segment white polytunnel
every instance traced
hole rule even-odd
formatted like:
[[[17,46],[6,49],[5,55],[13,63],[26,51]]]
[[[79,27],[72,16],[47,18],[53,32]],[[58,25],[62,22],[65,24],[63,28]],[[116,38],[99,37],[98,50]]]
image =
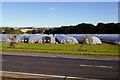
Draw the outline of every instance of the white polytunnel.
[[[26,34],[21,34],[17,36],[17,42],[20,43],[29,43],[29,41],[30,35]]]
[[[102,44],[101,40],[98,38],[94,36],[90,36],[88,37],[87,37],[85,41],[86,41],[87,44]]]
[[[0,43],[10,43],[11,42],[10,38],[11,38],[15,35],[13,34],[0,34]],[[17,42],[17,39],[13,40]]]
[[[29,38],[29,43],[40,43],[42,39],[42,36],[44,35],[38,34],[31,34]]]
[[[102,44],[101,40],[99,38],[92,35],[82,34],[71,34],[68,36],[72,36],[77,39],[79,43],[82,43],[84,39],[86,43],[89,44]],[[85,38],[86,38],[86,39],[85,40]]]
[[[98,37],[102,42],[107,43],[120,44],[119,34],[95,34],[94,36]]]
[[[80,40],[83,39],[86,35],[89,36],[94,36],[100,39],[101,41],[101,42],[113,44],[120,44],[120,40],[119,36],[120,38],[119,34],[68,34],[68,36],[72,36],[75,37],[78,41],[82,41]]]
[[[58,42],[66,44],[78,44],[78,41],[76,40],[77,39],[71,36],[63,35],[56,35],[55,37]]]
[[[9,43],[10,41],[9,37],[11,36],[8,34],[1,34],[0,42],[3,43]]]
[[[52,44],[55,43],[55,37],[54,37],[51,35],[44,35],[42,38],[42,43],[48,43]]]
[[[68,34],[68,36],[71,36],[77,39],[77,40],[80,44],[84,39],[86,35],[82,34]]]
[[[41,34],[23,34],[25,35],[21,34],[19,37],[19,42],[24,43],[55,43],[55,39],[52,35],[48,35],[44,34],[45,35]],[[49,38],[49,39],[48,40],[48,38]]]
[[[68,35],[62,34],[56,34],[53,36],[52,34],[46,35],[48,34],[19,34],[21,35],[17,35],[17,37],[16,42],[21,43],[58,43],[56,42],[61,43],[70,44],[74,44],[79,42],[80,43],[83,41],[86,36],[90,37],[89,39],[85,39],[91,41],[93,41],[89,43],[92,44],[102,44],[100,43],[102,42],[106,43],[119,44],[120,44],[119,34],[66,34]],[[15,34],[0,34],[1,38],[0,39],[0,43],[6,43],[10,42],[9,36],[10,37],[11,37]],[[101,39],[101,42],[100,41]],[[96,43],[95,42],[96,40]]]
[[[2,43],[2,34],[0,34],[0,43]]]

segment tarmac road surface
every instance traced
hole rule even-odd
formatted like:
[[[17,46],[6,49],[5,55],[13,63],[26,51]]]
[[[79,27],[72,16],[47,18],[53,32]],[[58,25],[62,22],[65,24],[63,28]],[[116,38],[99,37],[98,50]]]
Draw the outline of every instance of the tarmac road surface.
[[[2,59],[2,71],[8,71],[15,72],[28,73],[39,74],[56,75],[65,76],[65,75],[69,76],[78,77],[88,78],[108,80],[117,80],[119,77],[118,73],[119,71],[118,65],[120,61],[118,60],[105,60],[89,59],[82,59],[68,58],[46,57],[35,56],[31,56],[9,55],[3,54]]]

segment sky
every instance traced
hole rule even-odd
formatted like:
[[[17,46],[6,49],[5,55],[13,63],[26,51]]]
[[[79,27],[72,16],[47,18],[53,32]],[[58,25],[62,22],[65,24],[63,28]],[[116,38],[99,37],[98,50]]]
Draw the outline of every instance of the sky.
[[[0,0],[3,2],[119,2],[120,0]]]
[[[19,26],[26,26],[43,27],[59,27],[64,26],[75,25],[83,23],[90,23],[96,25],[96,24],[101,22],[104,23],[108,23],[112,22],[117,23],[118,21],[118,2],[3,2],[2,5],[2,26],[11,26],[15,27]]]

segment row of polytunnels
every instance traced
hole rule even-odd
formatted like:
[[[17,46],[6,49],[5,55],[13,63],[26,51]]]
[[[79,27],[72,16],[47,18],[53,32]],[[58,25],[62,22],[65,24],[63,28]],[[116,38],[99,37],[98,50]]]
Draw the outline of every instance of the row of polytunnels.
[[[96,34],[92,35],[88,34],[70,34],[66,35],[62,34],[58,34],[54,35],[50,34],[49,35],[43,34],[44,35],[40,34],[20,34],[19,36],[18,34],[15,41],[19,43],[37,43],[46,44],[44,43],[53,44],[60,44],[58,43],[67,44],[78,44],[83,42],[84,39],[86,43],[89,44],[102,44],[102,42],[107,42],[108,44],[108,42],[112,43],[119,44],[119,41],[117,41],[118,39],[117,40],[117,35],[111,36],[115,38],[111,38],[107,36],[103,35]],[[0,37],[0,42],[2,43],[6,43],[10,42],[10,39],[8,38],[13,37],[13,35],[5,34],[1,34]]]

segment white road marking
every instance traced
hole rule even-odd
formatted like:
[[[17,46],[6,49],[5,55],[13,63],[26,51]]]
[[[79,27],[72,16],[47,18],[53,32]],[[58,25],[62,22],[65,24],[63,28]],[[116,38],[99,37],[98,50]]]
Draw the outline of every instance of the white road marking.
[[[45,64],[45,62],[42,63]]]
[[[93,66],[95,67],[106,68],[114,68],[111,66]]]
[[[111,66],[102,66],[94,65],[90,65],[80,64],[81,67],[94,67],[105,68],[114,68]]]
[[[93,65],[86,65],[82,64],[79,66],[86,67],[93,67]]]
[[[93,66],[95,67],[106,68],[108,68],[108,66]]]
[[[88,65],[88,67],[93,67],[93,65]]]
[[[1,74],[1,72],[4,73],[12,74],[21,75],[19,74],[24,75],[29,76],[27,75],[33,76],[31,75],[35,76],[48,77],[52,77],[61,78],[65,78],[66,76],[54,75],[41,74],[28,73],[18,72],[14,72],[4,71],[0,71]],[[79,77],[75,77],[67,76],[68,79],[69,78],[75,79],[86,80],[101,80],[99,79],[87,78]]]
[[[82,65],[79,66],[86,67],[87,65],[80,64]]]
[[[0,60],[1,61],[7,61],[5,60]]]
[[[114,68],[112,66],[108,66],[108,68]]]

